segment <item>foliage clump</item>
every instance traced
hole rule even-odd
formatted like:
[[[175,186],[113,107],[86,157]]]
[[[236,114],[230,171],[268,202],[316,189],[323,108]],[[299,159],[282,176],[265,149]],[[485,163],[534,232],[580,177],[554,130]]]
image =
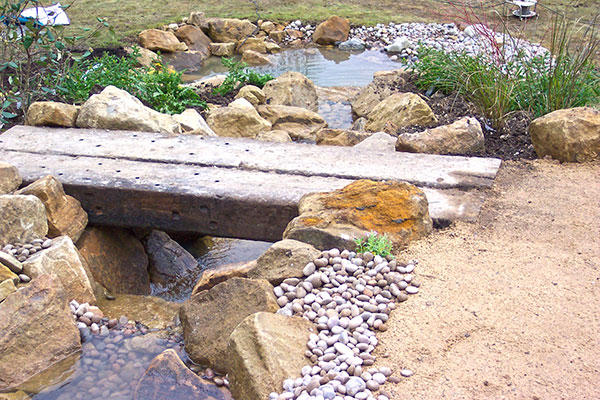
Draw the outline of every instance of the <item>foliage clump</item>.
[[[226,78],[222,84],[214,89],[213,90],[213,94],[225,95],[231,92],[237,87],[247,85],[245,84],[252,85],[262,88],[268,81],[275,79],[271,74],[262,74],[250,69],[246,63],[241,61],[236,62],[232,59],[222,57],[222,64],[228,68],[228,73]]]
[[[386,234],[382,235],[378,235],[377,232],[372,232],[364,237],[355,239],[356,247],[356,251],[360,253],[370,252],[376,255],[384,257],[391,255],[392,249],[392,242]]]

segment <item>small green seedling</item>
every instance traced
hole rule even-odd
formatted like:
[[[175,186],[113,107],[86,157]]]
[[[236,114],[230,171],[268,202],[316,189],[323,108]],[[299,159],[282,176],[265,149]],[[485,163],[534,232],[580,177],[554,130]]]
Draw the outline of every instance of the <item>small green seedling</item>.
[[[377,232],[372,232],[365,237],[355,239],[356,247],[357,252],[361,253],[370,252],[376,255],[379,255],[383,257],[386,257],[391,254],[392,248],[392,242],[386,234],[382,235],[378,235]]]

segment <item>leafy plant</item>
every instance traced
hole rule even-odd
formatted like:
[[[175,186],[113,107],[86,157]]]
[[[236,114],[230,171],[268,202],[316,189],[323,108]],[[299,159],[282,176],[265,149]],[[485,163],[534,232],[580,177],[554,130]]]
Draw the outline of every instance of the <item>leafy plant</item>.
[[[229,93],[238,86],[242,86],[248,84],[262,88],[266,83],[275,78],[269,74],[262,74],[250,69],[246,63],[239,61],[239,62],[223,57],[222,60],[223,65],[229,69],[228,74],[224,82],[218,87],[212,90],[214,94],[225,95]]]
[[[386,234],[382,235],[378,235],[376,232],[372,232],[365,237],[355,239],[356,247],[357,252],[361,253],[370,252],[377,255],[384,257],[391,255],[392,247],[392,243]]]

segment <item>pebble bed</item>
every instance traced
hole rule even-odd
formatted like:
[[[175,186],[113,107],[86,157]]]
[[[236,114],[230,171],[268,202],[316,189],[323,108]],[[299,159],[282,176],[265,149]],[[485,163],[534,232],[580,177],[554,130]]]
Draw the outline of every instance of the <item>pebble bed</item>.
[[[297,315],[314,322],[319,333],[310,335],[305,355],[312,362],[302,367],[302,377],[286,379],[283,385],[283,393],[270,393],[269,400],[389,400],[391,396],[381,387],[387,382],[398,382],[400,378],[394,375],[392,369],[386,367],[372,368],[376,358],[372,354],[378,342],[375,332],[388,330],[387,322],[390,314],[396,307],[396,302],[405,302],[409,295],[418,293],[420,284],[415,281],[412,274],[418,262],[414,260],[404,266],[390,257],[385,258],[368,252],[360,254],[346,250],[332,249],[323,252],[319,258],[307,264],[303,270],[304,279],[292,278],[287,279],[273,289],[280,307],[277,313],[289,316]],[[397,370],[399,376],[409,377],[414,373],[408,369]]]
[[[52,239],[50,239],[45,237],[41,239],[36,239],[29,243],[24,243],[7,244],[1,250],[11,255],[16,258],[20,263],[24,262],[33,255],[45,249],[49,248],[52,244]],[[12,271],[18,274],[19,278],[22,283],[30,282],[31,278],[21,271]]]

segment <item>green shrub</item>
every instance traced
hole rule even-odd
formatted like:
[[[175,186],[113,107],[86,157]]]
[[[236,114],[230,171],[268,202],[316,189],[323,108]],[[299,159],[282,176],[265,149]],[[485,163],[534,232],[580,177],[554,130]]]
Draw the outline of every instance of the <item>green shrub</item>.
[[[371,232],[370,234],[363,238],[359,238],[355,240],[356,246],[356,251],[360,253],[370,252],[377,255],[384,257],[391,255],[392,247],[392,243],[385,233],[382,237],[375,232]]]
[[[222,60],[223,65],[228,68],[228,74],[224,82],[218,87],[212,90],[214,94],[225,95],[229,93],[237,87],[242,86],[247,84],[256,86],[262,88],[266,83],[275,78],[269,74],[261,74],[249,68],[247,64],[243,62],[235,62],[234,60],[223,57]]]
[[[91,91],[97,87],[103,88],[112,85],[126,91],[135,96],[150,107],[160,112],[171,114],[182,113],[186,108],[195,107],[205,108],[206,104],[191,87],[182,86],[181,74],[164,67],[160,61],[156,62],[153,68],[137,67],[138,48],[134,48],[133,52],[129,55],[121,57],[105,53],[102,57],[83,60],[74,64],[57,87],[58,94],[67,102],[80,103],[88,99]]]

